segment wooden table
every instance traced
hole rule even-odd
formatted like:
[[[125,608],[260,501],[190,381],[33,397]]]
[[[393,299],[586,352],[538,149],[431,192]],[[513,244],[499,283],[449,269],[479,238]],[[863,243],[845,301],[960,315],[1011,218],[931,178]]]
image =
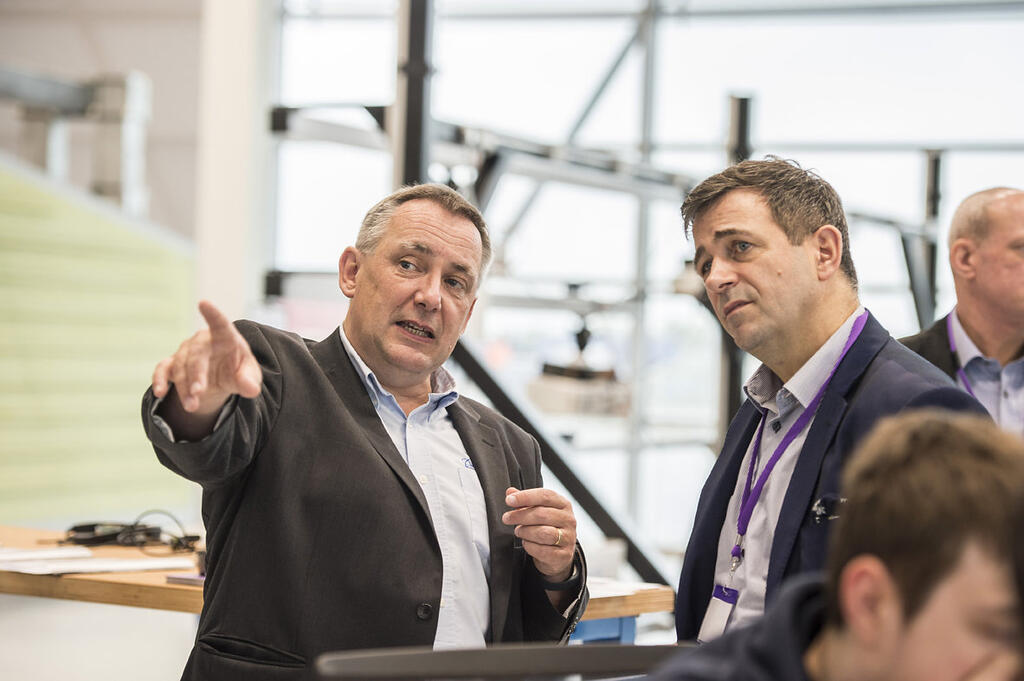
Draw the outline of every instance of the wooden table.
[[[194,613],[200,613],[203,602],[202,586],[167,584],[165,571],[54,575],[36,575],[0,571],[0,593],[64,599]],[[615,638],[625,641],[631,640],[630,631],[635,632],[635,619],[638,614],[673,611],[675,595],[669,586],[641,583],[626,584],[593,578],[589,582],[591,600],[582,620],[606,620],[618,623],[620,635]],[[37,548],[54,545],[53,541],[64,536],[62,532],[0,526],[0,547]],[[98,557],[140,558],[145,556],[135,547],[93,547],[93,553]],[[610,631],[607,627],[594,624],[589,629],[596,634],[584,636],[587,640],[613,637],[595,633]],[[588,628],[581,624],[583,634]]]

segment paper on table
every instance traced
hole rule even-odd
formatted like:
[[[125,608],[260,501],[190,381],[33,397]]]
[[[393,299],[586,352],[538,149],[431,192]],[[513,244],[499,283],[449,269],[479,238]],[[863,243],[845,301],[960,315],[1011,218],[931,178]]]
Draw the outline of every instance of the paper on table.
[[[189,573],[172,573],[167,575],[166,578],[167,583],[172,584],[178,584],[200,586],[204,586],[204,576],[194,572]]]
[[[647,589],[656,589],[661,588],[661,585],[656,584],[621,582],[610,578],[594,577],[589,577],[587,583],[591,597],[603,597],[628,596]]]
[[[29,561],[22,560],[14,561],[0,561],[0,571],[7,571],[41,575],[53,575],[77,573],[118,572],[183,569],[195,568],[194,557],[178,556],[131,559],[105,558],[87,558]]]
[[[86,558],[92,556],[91,550],[83,546],[68,546],[64,547],[52,547],[40,549],[0,548],[0,563],[12,561],[33,561],[78,558]]]

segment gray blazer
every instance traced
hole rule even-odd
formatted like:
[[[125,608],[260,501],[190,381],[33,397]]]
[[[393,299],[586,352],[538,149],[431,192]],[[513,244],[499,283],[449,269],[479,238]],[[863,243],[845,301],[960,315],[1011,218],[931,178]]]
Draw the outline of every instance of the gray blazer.
[[[243,321],[236,323],[263,369],[262,393],[256,399],[238,399],[230,415],[211,435],[196,443],[170,443],[152,421],[152,391],[143,397],[143,424],[162,464],[202,486],[208,556],[206,584],[196,643],[182,679],[300,679],[317,654],[333,650],[433,644],[441,591],[441,555],[423,492],[384,428],[336,332],[318,343],[263,325]],[[505,488],[542,486],[537,441],[496,412],[463,396],[447,409],[478,474],[485,495],[490,542],[490,642],[566,640],[580,618],[588,598],[584,587],[567,618],[551,607],[531,559],[513,540],[512,528],[501,523]],[[577,547],[578,560],[585,577],[585,560]]]
[[[947,316],[939,319],[930,327],[915,335],[901,338],[900,342],[939,368],[955,381],[957,368],[959,363],[949,344],[946,327]]]

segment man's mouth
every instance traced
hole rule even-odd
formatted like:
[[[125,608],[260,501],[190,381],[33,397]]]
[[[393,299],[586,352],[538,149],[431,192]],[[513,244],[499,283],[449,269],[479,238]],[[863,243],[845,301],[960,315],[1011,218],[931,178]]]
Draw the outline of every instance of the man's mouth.
[[[435,337],[433,331],[429,327],[423,326],[407,320],[397,321],[397,325],[409,332],[420,337],[433,339]]]
[[[734,311],[748,304],[750,301],[732,301],[725,305],[722,311],[723,317],[727,317]]]

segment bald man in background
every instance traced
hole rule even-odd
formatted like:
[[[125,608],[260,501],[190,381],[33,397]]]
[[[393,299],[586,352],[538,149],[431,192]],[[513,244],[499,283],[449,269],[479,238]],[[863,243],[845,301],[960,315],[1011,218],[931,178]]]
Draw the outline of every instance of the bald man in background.
[[[949,236],[949,257],[958,303],[951,313],[917,335],[902,339],[904,344],[943,370],[982,403],[1001,427],[1024,437],[1024,191],[1002,187],[977,192],[966,198],[954,214]]]

